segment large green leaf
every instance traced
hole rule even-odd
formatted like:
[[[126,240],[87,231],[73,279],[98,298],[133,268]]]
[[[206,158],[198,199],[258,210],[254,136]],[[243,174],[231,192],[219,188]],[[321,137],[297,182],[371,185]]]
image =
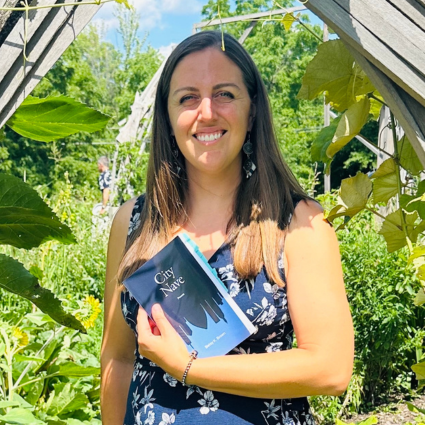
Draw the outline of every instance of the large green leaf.
[[[54,373],[61,376],[74,377],[98,376],[100,372],[100,369],[96,367],[88,367],[79,365],[73,362],[66,362],[68,363],[52,366],[49,370],[48,374]]]
[[[0,415],[0,420],[7,424],[11,424],[26,425],[26,424],[33,425],[43,425],[44,423],[36,418],[32,413],[32,412],[27,409],[21,408],[14,408],[9,412],[5,415]]]
[[[338,205],[332,209],[327,218],[330,221],[342,216],[352,217],[365,208],[372,188],[372,184],[368,176],[362,173],[359,173],[354,177],[342,180],[340,191],[340,200],[342,201],[342,205]]]
[[[24,268],[22,264],[10,257],[0,254],[0,287],[10,292],[14,293],[27,299],[36,305],[41,310],[47,314],[60,324],[85,332],[85,330],[81,323],[73,316],[64,311],[59,300],[54,295],[51,291],[40,286],[37,278],[31,274]]]
[[[71,383],[60,383],[54,386],[54,391],[51,396],[54,400],[49,400],[50,404],[49,408],[47,413],[51,415],[57,416],[61,416],[65,415],[70,412],[81,409],[87,406],[89,402],[88,398],[82,393],[72,388]]]
[[[0,244],[9,244],[19,248],[29,249],[38,246],[47,241],[55,239],[63,243],[74,243],[75,239],[69,227],[59,221],[51,209],[31,187],[18,178],[10,175],[0,173]]]
[[[354,59],[348,51],[341,40],[331,40],[320,45],[317,54],[308,65],[302,81],[302,86],[298,94],[298,98],[312,100],[324,92],[326,97],[326,103],[331,103],[332,107],[338,111],[342,112],[356,102],[356,97],[374,91],[374,87],[361,68],[354,64]]]
[[[328,157],[332,157],[356,136],[359,134],[361,130],[368,120],[370,105],[369,99],[364,96],[361,100],[351,105],[344,113],[339,123],[331,143],[327,148],[326,153]]]
[[[414,302],[415,305],[418,306],[419,306],[425,303],[425,294],[423,288],[421,288],[416,295]]]
[[[411,367],[414,372],[415,372],[417,380],[424,380],[425,378],[425,362],[421,362],[417,364],[416,364]]]
[[[417,175],[424,169],[418,157],[409,140],[404,135],[397,143],[398,152],[401,166],[412,174]]]
[[[111,118],[73,99],[62,96],[55,97],[39,98],[28,96],[25,100],[6,124],[16,132],[21,135],[39,141],[48,142],[62,138],[80,132],[94,132],[103,129]]]
[[[390,198],[394,196],[398,193],[397,176],[396,172],[397,168],[393,158],[389,158],[383,162],[375,173],[371,177],[371,179],[374,179],[373,186],[373,197],[374,203],[384,202],[386,203]]]
[[[311,152],[312,160],[321,162],[325,163],[326,167],[326,171],[328,174],[329,166],[332,160],[326,153],[329,146],[332,142],[334,136],[339,123],[342,117],[338,117],[332,121],[329,126],[323,127],[313,142],[311,148]]]
[[[405,233],[403,232],[401,220],[400,209],[392,213],[387,216],[379,232],[384,238],[387,244],[387,248],[389,252],[393,252],[403,247],[407,244],[406,237]],[[416,213],[411,214],[405,214],[406,227],[407,233],[413,242],[416,240],[415,229],[414,224],[418,217]]]

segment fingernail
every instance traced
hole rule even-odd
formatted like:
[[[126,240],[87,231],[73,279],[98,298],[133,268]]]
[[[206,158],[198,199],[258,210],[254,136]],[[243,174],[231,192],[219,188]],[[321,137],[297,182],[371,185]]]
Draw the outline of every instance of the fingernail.
[[[162,311],[160,310],[162,310],[160,305],[158,304],[154,304],[152,307],[152,312],[156,312],[157,313]]]

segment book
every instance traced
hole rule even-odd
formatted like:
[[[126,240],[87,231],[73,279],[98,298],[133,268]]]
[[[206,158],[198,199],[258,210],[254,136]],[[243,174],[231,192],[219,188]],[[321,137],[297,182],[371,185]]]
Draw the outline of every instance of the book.
[[[200,358],[222,355],[226,354],[247,338],[255,331],[255,327],[227,292],[226,288],[197,246],[186,234],[179,234],[157,254],[145,263],[123,282],[125,287],[150,316],[152,307],[156,302],[161,305],[165,315],[182,338],[190,352],[196,350]]]

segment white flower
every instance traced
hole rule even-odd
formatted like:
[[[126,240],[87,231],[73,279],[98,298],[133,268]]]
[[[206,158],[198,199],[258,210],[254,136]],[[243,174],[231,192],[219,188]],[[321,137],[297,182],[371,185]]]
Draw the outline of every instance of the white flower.
[[[152,397],[154,391],[152,388],[148,393],[147,388],[146,386],[144,389],[144,396],[140,401],[144,406],[145,413],[148,407],[152,409],[153,409],[154,406],[153,405],[151,402],[156,400],[157,399],[153,398]]]
[[[274,419],[278,419],[276,412],[280,410],[281,407],[279,406],[275,406],[275,400],[272,400],[271,403],[264,402],[267,408],[267,410],[261,412],[267,414],[267,418],[273,417]]]
[[[283,421],[282,425],[297,425],[293,419],[289,417],[289,413],[287,412],[285,412],[285,417],[283,417]]]
[[[269,309],[264,311],[259,318],[260,326],[266,325],[269,326],[273,323],[273,321],[277,314],[277,311],[275,307],[276,306],[270,305]]]
[[[274,343],[270,343],[270,345],[266,347],[266,352],[276,352],[281,351],[281,348],[283,344],[282,342],[278,342]]]
[[[187,399],[195,392],[199,393],[202,397],[203,395],[203,394],[199,387],[195,386],[189,386],[189,387],[186,394],[186,399]]]
[[[248,314],[252,316],[254,315],[253,309],[251,308],[252,309],[248,309],[246,312],[246,314]]]
[[[264,282],[263,287],[265,291],[266,292],[272,294],[273,294],[273,299],[277,300],[278,299],[281,297],[280,287],[276,284],[271,285],[270,283],[266,282]]]
[[[169,425],[174,423],[175,421],[175,416],[173,412],[171,415],[166,414],[168,413],[163,413],[162,416],[162,421],[158,424],[161,425]]]
[[[214,395],[212,391],[209,390],[204,393],[204,399],[198,400],[198,403],[202,406],[200,409],[201,414],[207,414],[211,411],[215,411],[217,410],[219,406],[219,402],[215,399],[214,400]]]
[[[130,220],[128,232],[128,236],[132,234],[131,233],[139,227],[141,223],[140,217],[140,213],[136,213]]]
[[[123,303],[122,308],[123,315],[126,317],[128,313],[128,311],[127,304],[125,303]]]
[[[145,425],[153,425],[155,420],[155,413],[153,411],[149,411],[148,414],[148,416],[144,422]]]
[[[176,387],[178,381],[173,377],[167,373],[165,373],[163,377],[164,381],[170,385],[172,387]]]
[[[136,420],[135,424],[138,425],[143,425],[141,418],[141,413],[142,412],[138,411],[135,417],[135,422]]]
[[[229,289],[229,294],[231,297],[235,297],[240,291],[240,287],[238,283],[236,282],[232,282]]]

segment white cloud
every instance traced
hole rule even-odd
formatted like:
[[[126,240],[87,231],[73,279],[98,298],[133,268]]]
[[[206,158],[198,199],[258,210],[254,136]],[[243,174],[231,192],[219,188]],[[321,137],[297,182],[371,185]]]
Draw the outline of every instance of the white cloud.
[[[164,27],[162,20],[163,13],[174,14],[191,14],[200,13],[202,6],[199,0],[134,0],[132,3],[140,17],[140,31],[148,31],[156,27]],[[119,27],[118,19],[114,16],[114,12],[116,9],[116,2],[110,2],[103,5],[99,12],[96,15],[93,21],[96,25],[104,25],[108,31]]]
[[[168,45],[159,47],[158,52],[165,58],[169,56],[174,48],[177,46],[177,43],[171,43]]]

